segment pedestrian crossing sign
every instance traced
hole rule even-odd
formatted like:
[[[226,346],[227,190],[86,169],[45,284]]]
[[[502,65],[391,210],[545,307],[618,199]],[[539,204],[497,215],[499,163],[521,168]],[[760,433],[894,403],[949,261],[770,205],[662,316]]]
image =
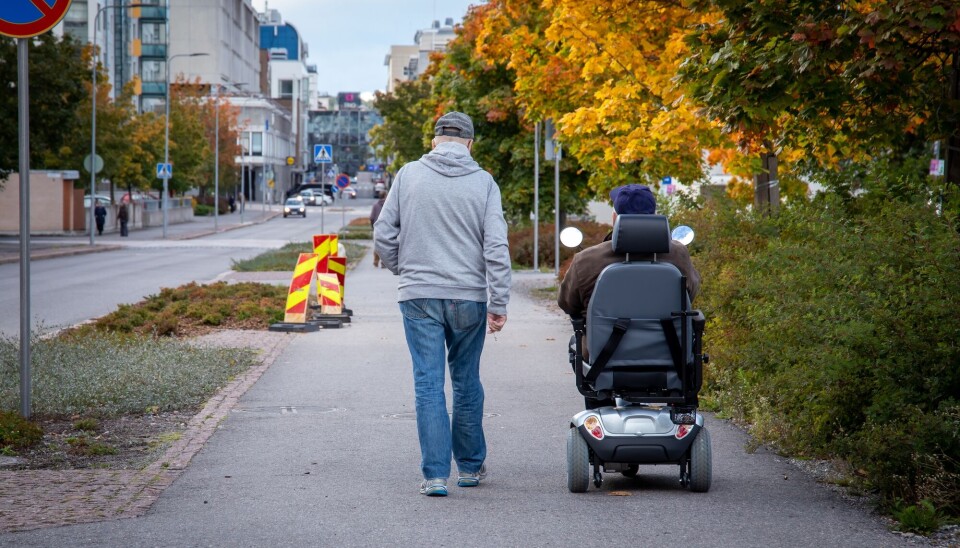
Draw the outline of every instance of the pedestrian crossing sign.
[[[157,174],[157,178],[163,179],[167,179],[172,178],[172,163],[158,163],[156,169]]]
[[[314,146],[314,159],[315,163],[332,163],[332,144],[319,144]]]

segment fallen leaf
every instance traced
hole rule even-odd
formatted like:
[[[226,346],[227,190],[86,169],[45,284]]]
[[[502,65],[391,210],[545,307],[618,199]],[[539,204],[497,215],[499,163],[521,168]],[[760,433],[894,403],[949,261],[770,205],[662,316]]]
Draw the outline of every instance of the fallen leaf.
[[[612,491],[607,494],[610,496],[632,496],[632,493],[625,491]]]

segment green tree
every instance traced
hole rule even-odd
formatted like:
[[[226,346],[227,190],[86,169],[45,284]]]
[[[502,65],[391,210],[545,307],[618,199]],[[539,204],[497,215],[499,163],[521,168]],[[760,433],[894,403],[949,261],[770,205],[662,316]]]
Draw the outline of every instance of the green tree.
[[[192,188],[202,188],[212,185],[212,177],[206,178],[213,160],[213,151],[207,139],[207,125],[204,119],[208,97],[203,94],[204,87],[197,82],[187,82],[181,75],[170,88],[170,106],[169,157],[174,169],[174,176],[168,181],[168,189],[172,192],[184,192]],[[154,184],[155,188],[162,189],[162,180],[158,179]]]
[[[913,153],[931,139],[948,139],[956,145],[960,136],[960,58],[960,10],[954,0],[906,0],[899,2],[858,1],[827,5],[811,0],[787,2],[700,0],[691,3],[695,10],[721,14],[712,21],[702,24],[687,37],[692,51],[679,76],[689,87],[691,96],[705,105],[706,116],[717,120],[745,146],[758,148],[769,139],[769,148],[812,159],[824,165],[836,165],[849,159],[862,160],[881,154]],[[960,182],[960,161],[956,162],[950,179]]]
[[[395,172],[406,163],[417,159],[429,151],[429,138],[425,138],[426,121],[430,118],[425,101],[430,96],[431,84],[427,79],[421,78],[416,80],[399,83],[392,93],[376,92],[373,106],[382,115],[384,122],[371,130],[372,145],[378,152],[378,156],[390,159],[388,170]]]
[[[97,66],[97,103],[96,107],[97,145],[97,155],[103,159],[104,167],[97,177],[110,181],[110,195],[116,201],[116,188],[126,189],[129,185],[120,175],[133,158],[133,148],[132,135],[138,120],[134,105],[134,86],[129,82],[121,91],[116,99],[111,98],[112,86],[109,82],[107,73],[101,64]],[[92,87],[89,81],[84,84],[88,100],[77,105],[75,113],[77,122],[55,161],[51,162],[50,167],[73,169],[83,165],[83,159],[90,154],[91,142],[92,105],[89,99]],[[90,46],[83,48],[83,57],[89,68],[92,50]],[[77,183],[86,186],[86,177]]]
[[[80,47],[69,35],[59,39],[49,32],[28,41],[29,61],[31,169],[63,167],[60,156],[63,149],[71,146],[70,138],[74,135],[80,122],[77,115],[77,105],[89,102],[89,65],[84,62]],[[18,104],[17,43],[13,38],[0,37],[0,84],[7,90],[0,95],[0,159],[0,180],[5,179],[7,174],[18,169],[19,149],[13,144],[19,142]],[[79,165],[67,166],[77,169]]]

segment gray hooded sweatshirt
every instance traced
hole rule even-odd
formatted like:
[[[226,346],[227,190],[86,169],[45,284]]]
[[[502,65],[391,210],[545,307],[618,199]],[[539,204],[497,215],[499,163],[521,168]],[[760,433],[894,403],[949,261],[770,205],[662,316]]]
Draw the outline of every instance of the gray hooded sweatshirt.
[[[374,229],[375,248],[384,266],[400,277],[398,302],[421,298],[456,299],[487,303],[489,312],[505,316],[511,282],[511,264],[508,248],[506,225],[502,211],[500,190],[492,177],[473,160],[466,146],[452,142],[442,142],[420,159],[403,166],[396,175]]]

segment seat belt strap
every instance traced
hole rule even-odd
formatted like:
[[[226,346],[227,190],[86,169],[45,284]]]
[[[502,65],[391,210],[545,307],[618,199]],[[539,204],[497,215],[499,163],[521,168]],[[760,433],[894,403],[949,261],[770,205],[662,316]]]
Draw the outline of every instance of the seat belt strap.
[[[628,318],[618,318],[615,323],[609,339],[604,346],[599,355],[592,365],[590,370],[584,377],[585,382],[594,382],[616,350],[629,326],[631,320]]]
[[[660,322],[673,362],[678,374],[683,379],[683,374],[682,353],[680,341],[672,318],[662,318]]]

